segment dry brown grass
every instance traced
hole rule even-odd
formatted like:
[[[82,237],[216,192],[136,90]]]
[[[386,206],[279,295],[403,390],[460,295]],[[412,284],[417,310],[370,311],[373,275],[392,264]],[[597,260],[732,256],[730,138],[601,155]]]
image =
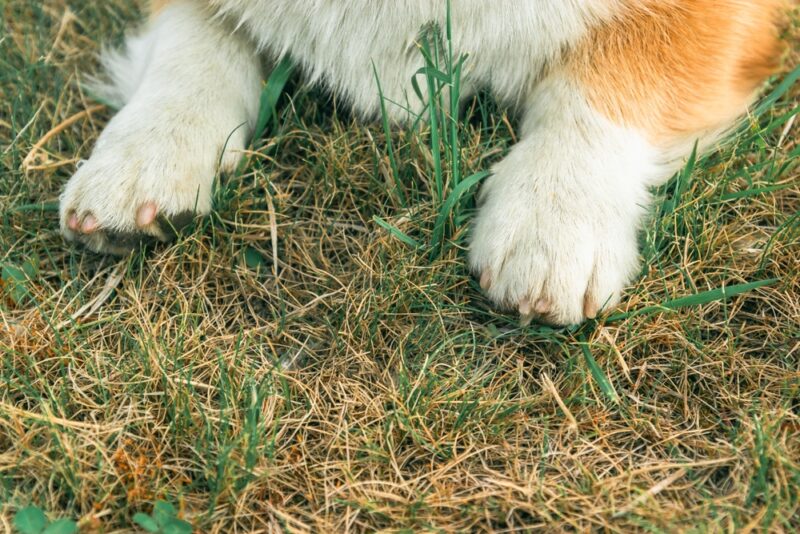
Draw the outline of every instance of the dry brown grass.
[[[778,103],[733,146],[701,162],[674,209],[650,224],[645,249],[650,269],[632,288],[623,310],[633,311],[706,290],[772,278],[777,283],[728,300],[557,331],[535,325],[519,329],[515,319],[494,312],[464,269],[463,228],[441,259],[431,262],[375,225],[376,214],[424,243],[436,211],[425,191],[430,159],[421,136],[397,136],[406,174],[419,192],[413,209],[403,210],[387,195],[385,143],[380,127],[357,125],[317,91],[300,90],[283,103],[280,130],[255,150],[243,175],[222,181],[215,214],[175,243],[119,262],[64,246],[52,204],[78,158],[86,156],[110,112],[82,113],[93,105],[76,84],[103,36],[120,36],[125,21],[135,18],[134,1],[86,2],[4,0],[0,55],[0,210],[0,264],[6,268],[0,319],[0,530],[10,530],[14,512],[29,503],[78,520],[87,533],[131,530],[131,516],[161,498],[178,504],[183,516],[203,532],[292,531],[502,531],[538,527],[554,530],[794,530],[800,527],[800,257],[797,220],[800,213],[800,121],[768,129],[800,102],[797,89]],[[491,113],[465,127],[464,165],[473,171],[485,168],[510,142],[511,133],[501,114]],[[616,405],[602,392],[582,348],[592,356],[621,400]],[[75,117],[26,161],[26,155],[54,128]],[[30,276],[23,284],[7,269],[27,266]]]

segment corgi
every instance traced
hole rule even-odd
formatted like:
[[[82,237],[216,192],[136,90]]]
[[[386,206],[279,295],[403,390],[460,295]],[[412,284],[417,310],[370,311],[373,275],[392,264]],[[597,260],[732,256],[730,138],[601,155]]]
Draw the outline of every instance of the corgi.
[[[462,93],[486,90],[519,113],[519,140],[495,167],[479,192],[479,209],[471,230],[469,264],[489,298],[496,306],[557,325],[577,324],[620,302],[623,290],[641,268],[637,240],[650,200],[649,189],[671,177],[699,141],[701,147],[714,143],[748,107],[782,55],[778,27],[783,0],[451,0],[450,17],[454,54],[465,56]],[[424,64],[417,45],[422,28],[447,24],[446,0],[154,0],[148,22],[119,49],[102,56],[107,81],[98,92],[120,108],[100,136],[90,156],[68,181],[60,198],[60,227],[65,238],[102,253],[124,254],[144,239],[170,239],[169,222],[211,212],[213,177],[238,165],[256,120],[263,81],[261,54],[292,59],[311,81],[324,83],[360,116],[373,119],[380,113],[379,78],[385,98],[421,110],[411,80]],[[409,113],[391,105],[387,110],[393,120],[404,121]]]

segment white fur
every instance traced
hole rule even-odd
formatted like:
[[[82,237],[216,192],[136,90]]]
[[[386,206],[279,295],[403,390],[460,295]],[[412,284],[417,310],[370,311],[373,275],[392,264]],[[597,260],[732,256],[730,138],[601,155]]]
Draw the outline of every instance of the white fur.
[[[474,227],[470,260],[471,268],[478,273],[488,273],[488,295],[499,305],[516,309],[525,301],[534,309],[537,302],[544,300],[548,320],[561,324],[578,323],[584,318],[584,305],[587,297],[600,306],[611,307],[619,301],[621,290],[639,269],[637,234],[649,201],[646,183],[664,172],[656,163],[657,153],[639,133],[614,124],[592,109],[578,90],[562,77],[554,76],[538,85],[524,121],[522,138],[505,159],[495,166],[493,173],[481,190],[481,207]]]
[[[209,0],[219,14],[246,28],[263,49],[280,56],[288,54],[303,65],[311,81],[321,80],[340,95],[346,97],[355,110],[368,117],[374,117],[379,109],[379,96],[376,87],[373,63],[388,98],[402,105],[417,104],[410,82],[415,72],[424,65],[417,45],[421,30],[432,22],[446,28],[446,0]],[[556,59],[567,45],[577,42],[592,25],[613,15],[617,0],[452,0],[451,21],[454,52],[456,56],[467,54],[464,94],[477,87],[488,87],[505,104],[515,104],[531,89],[546,64]],[[388,109],[398,118],[406,118],[401,106]]]
[[[170,216],[194,209],[203,214],[210,209],[212,182],[223,144],[232,131],[224,160],[228,168],[245,142],[257,110],[259,70],[256,50],[262,49],[277,57],[288,54],[303,66],[310,80],[325,82],[364,116],[376,116],[380,106],[373,65],[388,98],[417,109],[410,80],[423,63],[416,44],[421,29],[432,22],[445,27],[445,0],[183,0],[170,5],[144,33],[128,40],[125,53],[108,55],[105,64],[112,80],[104,92],[109,99],[128,103],[107,127],[88,162],[77,171],[62,195],[62,227],[67,238],[79,239],[96,250],[115,251],[112,232],[139,232],[161,237],[159,227],[136,228],[136,210],[146,201],[156,201],[162,213]],[[664,157],[636,131],[617,126],[594,111],[574,85],[556,68],[562,49],[584,37],[593,24],[614,15],[619,0],[453,0],[452,23],[455,54],[469,54],[464,73],[464,92],[486,86],[503,102],[520,108],[524,118],[521,141],[496,168],[481,192],[482,207],[474,228],[469,265],[491,283],[487,294],[499,305],[523,310],[547,301],[546,318],[559,324],[582,321],[586,299],[613,306],[639,265],[636,235],[648,202],[647,186],[665,178],[672,169],[657,163]],[[71,212],[96,216],[102,231],[86,234],[66,228]],[[402,105],[389,109],[396,119],[405,118]]]
[[[99,92],[113,102],[126,103],[101,134],[91,156],[72,177],[61,196],[61,228],[67,238],[80,240],[96,251],[123,252],[126,247],[116,243],[113,234],[129,236],[136,233],[164,239],[168,229],[158,224],[137,228],[137,210],[147,202],[156,202],[161,215],[168,219],[188,212],[209,213],[212,199],[212,186],[220,161],[223,169],[232,169],[240,158],[252,131],[252,120],[257,115],[261,80],[259,62],[248,43],[208,19],[202,11],[187,2],[169,6],[142,35],[129,39],[126,52],[107,56],[105,63],[111,78],[109,85],[99,87]],[[89,213],[98,220],[102,230],[87,235],[68,228],[68,219],[73,212],[83,219]]]

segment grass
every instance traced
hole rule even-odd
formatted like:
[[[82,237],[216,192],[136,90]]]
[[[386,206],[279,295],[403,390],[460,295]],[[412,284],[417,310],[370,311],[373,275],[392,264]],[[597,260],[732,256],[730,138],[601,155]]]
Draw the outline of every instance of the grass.
[[[458,122],[432,70],[420,92],[437,95],[438,127],[399,132],[356,122],[330,97],[289,77],[287,98],[264,93],[270,109],[260,125],[271,133],[255,144],[241,173],[220,181],[215,213],[173,244],[117,261],[65,246],[57,232],[57,194],[112,114],[81,93],[78,83],[105,38],[118,39],[137,14],[135,1],[84,2],[3,0],[0,54],[0,258],[2,285],[0,320],[0,530],[11,531],[14,513],[33,504],[55,518],[76,519],[83,532],[135,530],[134,520],[170,507],[199,531],[508,530],[547,525],[554,530],[796,530],[800,525],[800,157],[797,85],[779,84],[797,60],[797,25],[788,33],[795,50],[769,98],[730,146],[696,160],[659,192],[656,213],[642,238],[646,267],[621,308],[581,328],[520,327],[517,318],[494,312],[465,269],[465,240],[474,186],[452,193],[503,155],[514,139],[513,123],[483,97],[470,103]],[[457,62],[431,49],[431,68],[453,76]]]

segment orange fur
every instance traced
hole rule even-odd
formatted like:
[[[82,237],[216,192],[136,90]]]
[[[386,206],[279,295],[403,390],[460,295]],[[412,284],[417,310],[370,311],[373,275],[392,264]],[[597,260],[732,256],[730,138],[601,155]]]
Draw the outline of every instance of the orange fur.
[[[779,12],[784,0],[629,0],[628,5],[612,20],[593,31],[570,66],[583,83],[588,97],[593,106],[610,118],[643,130],[657,144],[669,144],[706,131],[723,127],[746,109],[756,90],[777,66],[781,52],[778,30]]]
[[[165,7],[172,1],[170,0],[151,0],[149,7],[151,15],[156,15]]]

